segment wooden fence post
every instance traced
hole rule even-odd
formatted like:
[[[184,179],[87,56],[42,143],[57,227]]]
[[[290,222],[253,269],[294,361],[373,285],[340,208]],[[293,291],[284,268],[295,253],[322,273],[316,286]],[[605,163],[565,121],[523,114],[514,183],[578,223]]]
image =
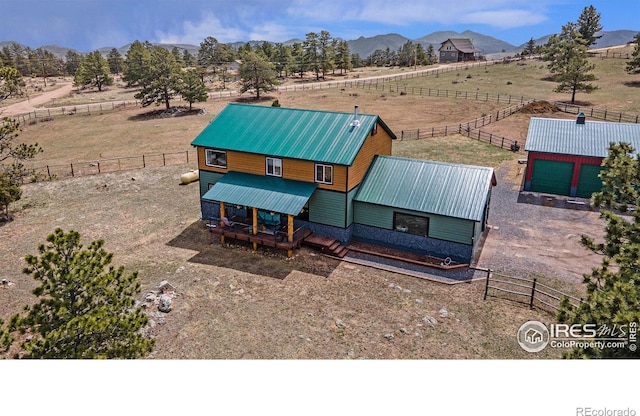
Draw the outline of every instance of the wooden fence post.
[[[537,279],[538,278],[534,278],[533,280],[531,294],[530,303],[529,305],[530,309],[533,309],[533,306],[535,294]]]
[[[489,284],[490,279],[491,269],[487,269],[487,274],[486,278],[485,291],[483,300],[486,300],[488,292]]]

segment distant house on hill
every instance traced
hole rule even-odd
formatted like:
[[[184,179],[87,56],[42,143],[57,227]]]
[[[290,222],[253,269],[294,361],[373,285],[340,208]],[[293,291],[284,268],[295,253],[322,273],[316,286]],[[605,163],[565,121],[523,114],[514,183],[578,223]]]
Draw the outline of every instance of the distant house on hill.
[[[462,38],[450,38],[443,42],[442,43],[438,50],[439,52],[439,62],[444,63],[457,62],[461,62],[475,60],[480,51],[474,47],[470,39]]]

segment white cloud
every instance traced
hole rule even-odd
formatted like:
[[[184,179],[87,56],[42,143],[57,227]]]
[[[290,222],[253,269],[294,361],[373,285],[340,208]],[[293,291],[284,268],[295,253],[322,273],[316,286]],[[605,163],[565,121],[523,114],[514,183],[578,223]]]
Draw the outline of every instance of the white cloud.
[[[317,3],[311,0],[297,0],[292,2],[286,10],[291,19],[308,19],[315,22],[343,20],[359,21],[394,25],[399,27],[411,25],[417,23],[434,23],[445,24],[470,23],[487,24],[498,28],[528,26],[546,20],[544,13],[545,5],[550,0],[539,0],[535,2],[520,0],[462,0],[450,1],[445,4],[440,0],[405,0],[401,2],[390,0],[348,1],[335,1]]]
[[[234,42],[239,40],[246,39],[249,33],[240,28],[224,24],[215,16],[211,13],[207,13],[202,20],[195,22],[188,20],[183,23],[181,30],[174,32],[170,31],[166,32],[155,32],[159,43],[181,43],[198,45],[207,37],[212,36],[222,43]]]

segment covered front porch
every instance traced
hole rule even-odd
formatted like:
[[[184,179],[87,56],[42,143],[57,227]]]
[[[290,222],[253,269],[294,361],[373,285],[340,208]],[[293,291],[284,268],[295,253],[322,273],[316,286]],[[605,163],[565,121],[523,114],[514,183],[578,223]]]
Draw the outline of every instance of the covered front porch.
[[[250,242],[255,250],[260,245],[286,250],[289,257],[293,255],[293,248],[298,248],[302,240],[312,232],[304,228],[294,229],[294,219],[302,210],[316,188],[316,184],[268,176],[262,176],[238,172],[229,172],[204,194],[202,200],[219,204],[219,216],[215,223],[210,224],[211,231],[220,236],[220,241],[224,242],[226,238]]]

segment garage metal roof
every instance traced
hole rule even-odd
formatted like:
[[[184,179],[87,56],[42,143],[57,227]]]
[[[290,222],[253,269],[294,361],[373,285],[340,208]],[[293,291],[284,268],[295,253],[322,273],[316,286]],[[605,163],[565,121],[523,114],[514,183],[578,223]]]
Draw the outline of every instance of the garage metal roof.
[[[277,177],[256,175],[239,172],[228,172],[216,184],[203,195],[202,200],[219,201],[231,204],[258,208],[263,210],[294,215],[298,215],[316,188],[318,184],[285,179]]]
[[[241,104],[232,103],[227,105],[207,127],[192,141],[192,145],[281,157],[344,165],[351,165],[367,137],[377,122],[395,140],[395,135],[377,115],[358,114],[359,126],[353,127],[354,113],[321,111]]]
[[[481,221],[489,189],[496,181],[493,169],[488,167],[471,166],[387,156],[376,156],[354,200],[362,202],[476,221]]]
[[[533,117],[530,121],[525,147],[526,151],[580,156],[607,157],[610,142],[628,142],[638,151],[640,151],[640,124],[596,121],[587,121],[583,124],[577,124],[575,120],[565,119],[537,118]]]

